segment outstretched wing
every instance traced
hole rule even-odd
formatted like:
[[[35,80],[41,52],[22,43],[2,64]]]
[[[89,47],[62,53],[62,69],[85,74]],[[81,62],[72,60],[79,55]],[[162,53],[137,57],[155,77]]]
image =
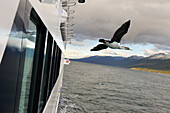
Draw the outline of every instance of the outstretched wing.
[[[107,46],[103,44],[100,44],[98,45],[89,51],[97,51],[108,48]]]
[[[130,20],[126,22],[118,29],[117,30],[114,34],[112,40],[111,38],[111,42],[117,41],[116,42],[120,43],[121,38],[127,33],[130,25]]]

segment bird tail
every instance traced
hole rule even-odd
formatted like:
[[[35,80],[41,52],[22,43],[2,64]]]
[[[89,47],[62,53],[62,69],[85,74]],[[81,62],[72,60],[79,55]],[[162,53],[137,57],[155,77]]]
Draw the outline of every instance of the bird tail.
[[[106,40],[102,39],[99,39],[99,42],[104,42]]]

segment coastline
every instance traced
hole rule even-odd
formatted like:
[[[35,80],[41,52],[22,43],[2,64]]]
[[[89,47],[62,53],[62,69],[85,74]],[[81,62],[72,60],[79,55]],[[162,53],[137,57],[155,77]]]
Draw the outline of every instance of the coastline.
[[[141,68],[130,68],[130,69],[144,71],[151,72],[163,74],[167,74],[170,75],[170,70],[157,70],[153,69]]]

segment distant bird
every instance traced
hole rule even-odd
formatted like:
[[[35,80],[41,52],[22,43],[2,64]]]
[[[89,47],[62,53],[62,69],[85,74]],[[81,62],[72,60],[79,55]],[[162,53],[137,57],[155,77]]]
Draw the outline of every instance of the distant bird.
[[[108,47],[112,49],[119,49],[130,50],[130,48],[129,47],[121,46],[120,43],[121,39],[128,31],[130,24],[130,20],[129,20],[126,22],[118,29],[117,30],[114,34],[112,39],[111,40],[111,41],[106,40],[102,39],[99,39],[99,42],[101,42],[104,44],[98,44],[97,46],[90,50],[91,51],[98,51],[103,49],[107,49]]]

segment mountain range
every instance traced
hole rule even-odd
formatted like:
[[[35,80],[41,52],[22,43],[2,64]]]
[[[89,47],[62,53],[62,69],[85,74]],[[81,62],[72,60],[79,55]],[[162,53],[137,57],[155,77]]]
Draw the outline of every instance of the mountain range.
[[[170,54],[160,53],[159,54],[155,54],[148,57],[137,56],[125,57],[120,57],[104,56],[93,56],[85,58],[77,59],[71,59],[69,60],[76,61],[90,63],[105,65],[120,67],[129,68],[144,68],[160,70],[170,70]]]

